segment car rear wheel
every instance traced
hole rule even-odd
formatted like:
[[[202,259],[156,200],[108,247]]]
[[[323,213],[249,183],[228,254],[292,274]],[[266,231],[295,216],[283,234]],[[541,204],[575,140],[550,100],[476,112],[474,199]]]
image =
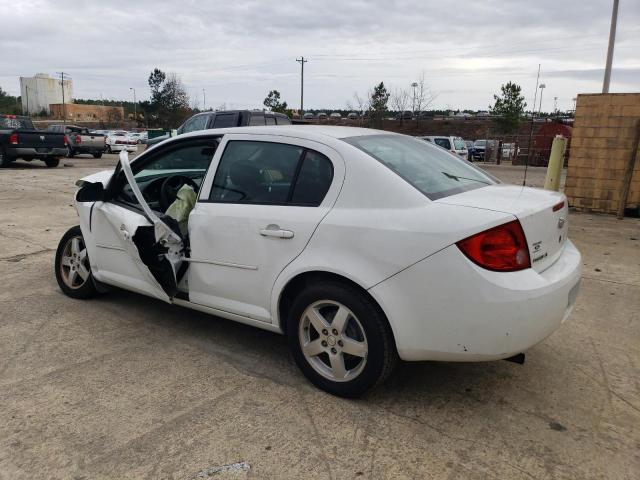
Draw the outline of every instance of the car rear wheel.
[[[50,168],[54,168],[58,166],[60,160],[57,158],[47,158],[43,161],[45,161],[46,166]]]
[[[94,158],[98,159],[102,157],[102,152],[95,152],[92,154]]]
[[[107,144],[106,149],[106,153],[111,154],[112,152],[112,150],[109,144],[108,146]]]
[[[1,146],[0,147],[0,167],[7,167],[11,164],[12,160],[7,154],[5,148]]]
[[[68,230],[60,241],[56,252],[55,263],[55,273],[58,284],[63,292],[70,297],[80,299],[85,299],[94,296],[97,292],[91,273],[90,264],[85,243],[81,230],[79,226],[75,226]]]
[[[303,290],[294,301],[288,320],[288,334],[290,347],[297,364],[307,378],[316,386],[334,395],[345,397],[358,397],[382,382],[388,377],[397,362],[397,354],[388,322],[380,309],[367,295],[350,285],[335,282],[312,285]]]

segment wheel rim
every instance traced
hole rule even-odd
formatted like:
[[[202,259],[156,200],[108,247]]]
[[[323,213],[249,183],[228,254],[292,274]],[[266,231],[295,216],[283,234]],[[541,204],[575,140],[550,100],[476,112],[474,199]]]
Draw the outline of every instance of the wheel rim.
[[[325,378],[337,382],[347,382],[353,380],[361,374],[366,364],[368,351],[368,346],[365,331],[357,317],[347,307],[340,303],[332,300],[320,300],[312,304],[303,312],[299,326],[299,340],[302,352],[306,360],[315,371]]]
[[[62,279],[66,286],[72,289],[76,289],[80,288],[89,280],[90,270],[86,248],[82,236],[74,236],[68,240],[64,247],[59,266]]]

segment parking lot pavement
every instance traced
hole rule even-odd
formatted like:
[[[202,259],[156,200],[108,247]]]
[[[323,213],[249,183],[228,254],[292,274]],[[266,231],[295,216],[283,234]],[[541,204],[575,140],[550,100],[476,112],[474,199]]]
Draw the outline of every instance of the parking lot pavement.
[[[524,366],[502,361],[480,364],[426,363],[402,364],[390,382],[357,402],[335,398],[313,388],[298,371],[288,353],[284,337],[176,307],[127,292],[114,291],[90,302],[65,298],[56,285],[52,269],[54,250],[64,230],[78,222],[70,201],[76,178],[115,165],[117,156],[107,154],[100,160],[77,158],[60,162],[74,166],[48,169],[36,162],[0,170],[0,403],[0,479],[67,478],[233,478],[379,478],[638,479],[640,463],[640,220],[573,213],[569,234],[585,256],[582,289],[572,317],[556,333],[528,352]],[[489,167],[494,176],[519,176],[518,167]],[[540,184],[545,172],[535,168],[528,171],[531,181]]]

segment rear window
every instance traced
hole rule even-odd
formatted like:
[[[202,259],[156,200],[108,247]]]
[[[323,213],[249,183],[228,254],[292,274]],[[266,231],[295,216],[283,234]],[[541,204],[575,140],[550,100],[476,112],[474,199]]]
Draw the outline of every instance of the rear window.
[[[466,149],[466,145],[463,139],[459,138],[454,138],[454,149],[457,150],[462,150]]]
[[[430,199],[434,200],[499,182],[495,179],[459,157],[415,138],[397,135],[370,135],[372,136],[350,137],[343,140],[361,150],[382,163]]]
[[[451,144],[448,138],[434,138],[434,143],[439,146],[448,150],[452,149],[451,148]]]
[[[214,119],[213,128],[219,128],[236,127],[236,115],[232,113],[230,114],[216,114]]]
[[[10,117],[12,116],[6,117],[0,116],[0,128],[11,129],[35,129],[30,119],[28,118]]]

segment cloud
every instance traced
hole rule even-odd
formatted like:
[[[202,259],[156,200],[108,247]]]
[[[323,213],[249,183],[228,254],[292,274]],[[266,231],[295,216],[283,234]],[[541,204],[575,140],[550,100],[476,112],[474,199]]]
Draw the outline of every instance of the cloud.
[[[507,1],[359,0],[201,1],[114,0],[98,2],[78,2],[74,0],[0,0],[4,23],[0,33],[0,86],[12,94],[18,93],[18,76],[65,71],[73,78],[76,98],[129,98],[133,86],[142,100],[148,93],[147,76],[154,67],[179,74],[193,97],[200,97],[204,87],[209,107],[225,103],[244,108],[260,107],[269,89],[279,89],[288,103],[296,107],[299,96],[299,64],[294,60],[302,54],[310,60],[305,66],[305,104],[309,107],[343,107],[354,91],[365,92],[381,79],[391,86],[405,88],[423,71],[433,90],[440,93],[436,107],[486,109],[501,84],[511,80],[521,84],[525,95],[533,97],[538,63],[542,63],[542,75],[551,97],[558,96],[560,108],[570,108],[577,92],[599,90],[609,28],[611,0],[569,0]],[[640,36],[640,2],[621,2],[611,91],[640,91],[640,76],[634,75],[640,62],[637,40]]]

